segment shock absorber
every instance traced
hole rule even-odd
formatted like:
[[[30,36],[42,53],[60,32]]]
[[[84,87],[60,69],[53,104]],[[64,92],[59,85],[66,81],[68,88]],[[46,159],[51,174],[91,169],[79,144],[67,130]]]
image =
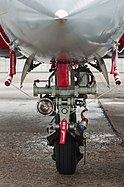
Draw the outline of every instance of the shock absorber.
[[[70,85],[71,87],[71,77],[70,79],[71,75],[69,69],[70,69],[69,58],[68,54],[65,52],[61,52],[58,56],[57,61],[56,80],[57,84],[57,88],[61,88],[60,89],[69,87]],[[60,144],[65,144],[66,140],[66,136],[68,127],[69,119],[70,108],[69,101],[67,102],[68,98],[66,98],[66,94],[65,96],[62,97],[64,98],[58,98],[60,102],[61,99],[61,101],[58,107],[59,108],[60,120],[61,120],[60,123]],[[69,107],[68,109],[67,104],[68,103]],[[64,105],[63,103],[64,101]]]
[[[69,70],[70,66],[69,61],[69,57],[67,53],[63,52],[58,55],[57,64],[57,86],[60,87],[69,87],[71,84]]]

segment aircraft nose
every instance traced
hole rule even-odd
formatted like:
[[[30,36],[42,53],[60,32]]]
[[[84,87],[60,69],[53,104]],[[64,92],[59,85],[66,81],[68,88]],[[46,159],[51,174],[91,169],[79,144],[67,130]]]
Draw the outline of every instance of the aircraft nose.
[[[65,10],[61,9],[57,11],[56,10],[55,15],[56,19],[60,20],[65,19],[68,17],[68,14]]]

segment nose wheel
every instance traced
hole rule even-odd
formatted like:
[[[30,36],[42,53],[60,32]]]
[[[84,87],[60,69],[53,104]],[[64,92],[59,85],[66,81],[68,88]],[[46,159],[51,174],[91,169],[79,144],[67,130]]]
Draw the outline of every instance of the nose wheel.
[[[62,145],[63,144],[59,144],[59,139],[56,139],[54,143],[55,154],[56,166],[57,169],[60,174],[70,175],[68,174],[74,174],[75,170],[76,170],[77,162],[78,162],[77,159],[77,153],[76,149],[77,151],[76,144],[77,142],[75,140],[71,135],[67,134],[66,141],[66,143]]]

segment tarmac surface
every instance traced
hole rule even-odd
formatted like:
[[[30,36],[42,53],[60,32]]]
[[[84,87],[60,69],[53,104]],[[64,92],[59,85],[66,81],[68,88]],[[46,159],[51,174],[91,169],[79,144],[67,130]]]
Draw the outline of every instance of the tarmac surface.
[[[122,146],[124,146],[124,99],[112,98],[114,99],[101,99],[100,102],[103,109],[111,125],[116,133],[120,138],[122,143]]]
[[[52,147],[47,146],[46,135],[46,128],[52,117],[45,118],[38,114],[36,110],[36,100],[30,99],[1,99],[0,102],[0,187],[64,187],[68,186],[75,187],[124,187],[124,150],[120,143],[122,143],[120,137],[116,134],[111,125],[104,114],[103,110],[100,105],[97,99],[87,99],[87,105],[89,110],[86,115],[89,120],[89,124],[88,128],[85,133],[85,135],[87,138],[87,160],[85,166],[82,159],[77,167],[76,173],[71,176],[63,176],[59,174],[56,170],[55,166],[55,162],[51,159]],[[102,99],[102,104],[106,104]],[[80,109],[78,109],[78,116],[80,112]]]

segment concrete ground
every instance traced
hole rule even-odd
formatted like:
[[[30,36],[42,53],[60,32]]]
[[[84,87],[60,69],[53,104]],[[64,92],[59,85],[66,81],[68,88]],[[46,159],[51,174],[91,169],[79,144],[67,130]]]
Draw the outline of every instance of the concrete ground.
[[[105,114],[107,117],[113,128],[117,134],[120,138],[122,143],[122,146],[124,146],[124,99],[113,98],[111,99],[101,99],[100,102],[103,109],[105,113]]]
[[[89,120],[88,128],[85,133],[85,135],[87,138],[87,159],[85,166],[83,160],[81,160],[77,167],[75,174],[71,176],[63,176],[59,174],[56,170],[55,163],[51,158],[52,152],[52,147],[47,145],[46,136],[46,128],[52,117],[45,118],[38,114],[36,110],[36,100],[28,99],[17,99],[19,100],[11,99],[1,99],[0,102],[0,187],[65,187],[69,186],[74,187],[124,187],[124,151],[119,137],[113,130],[103,111],[100,106],[98,101],[94,99],[88,99],[87,103],[89,111],[87,112],[86,116]],[[82,110],[78,109],[78,116],[81,111]]]

